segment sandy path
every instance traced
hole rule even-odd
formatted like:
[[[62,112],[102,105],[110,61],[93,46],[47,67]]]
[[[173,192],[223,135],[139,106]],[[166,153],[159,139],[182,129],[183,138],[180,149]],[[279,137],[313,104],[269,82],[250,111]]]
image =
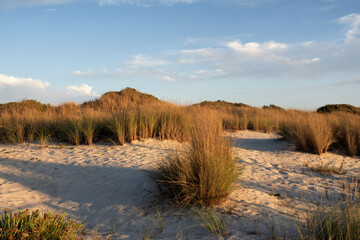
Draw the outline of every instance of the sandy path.
[[[61,149],[55,144],[41,151],[38,145],[0,145],[0,207],[12,210],[23,209],[35,209],[50,210],[58,212],[65,211],[81,220],[92,232],[86,237],[93,238],[95,228],[103,237],[110,236],[114,239],[140,239],[148,228],[155,239],[176,239],[177,234],[189,239],[211,239],[210,235],[201,225],[193,210],[178,210],[159,203],[156,188],[143,170],[155,169],[157,162],[170,152],[180,148],[181,144],[171,141],[148,140],[144,142],[138,141],[121,147],[104,145],[69,147]],[[217,208],[227,221],[230,233],[229,239],[268,239],[272,234],[292,236],[297,232],[291,223],[295,213],[302,214],[311,204],[310,199],[317,201],[338,198],[341,194],[342,181],[351,176],[358,176],[360,172],[360,162],[358,158],[347,157],[332,153],[324,154],[320,156],[296,152],[290,144],[279,139],[278,135],[245,131],[227,134],[234,142],[234,153],[244,170],[234,191],[226,202]],[[326,176],[311,171],[303,164],[314,165],[320,162],[338,166],[343,162],[343,169],[349,172],[344,176]],[[164,233],[160,232],[156,221],[154,205],[159,208],[164,219]]]

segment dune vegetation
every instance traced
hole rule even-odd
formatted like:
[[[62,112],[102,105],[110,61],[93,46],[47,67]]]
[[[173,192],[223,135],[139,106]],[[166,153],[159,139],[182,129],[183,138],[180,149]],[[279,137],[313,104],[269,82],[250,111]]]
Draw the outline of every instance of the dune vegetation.
[[[194,117],[196,120],[190,131],[192,136],[190,143],[183,152],[176,152],[171,154],[160,163],[158,169],[152,176],[153,180],[157,183],[162,193],[168,196],[172,202],[179,206],[198,205],[209,206],[218,204],[229,195],[238,176],[237,161],[232,154],[231,146],[228,140],[218,134],[221,132],[221,122],[217,115],[210,110],[198,109],[197,113]]]
[[[204,207],[217,205],[226,200],[236,184],[240,171],[237,161],[233,154],[232,143],[223,135],[224,131],[249,130],[267,132],[274,131],[293,144],[297,150],[314,154],[324,154],[330,149],[352,156],[360,156],[360,115],[352,111],[331,111],[323,110],[315,112],[294,110],[287,110],[272,104],[258,108],[241,103],[231,103],[223,101],[212,102],[208,101],[188,106],[179,105],[162,101],[151,95],[142,93],[130,88],[118,92],[108,92],[98,99],[81,104],[65,103],[58,106],[43,104],[33,100],[28,100],[0,105],[0,143],[20,144],[37,142],[42,150],[51,141],[59,143],[61,148],[69,144],[74,146],[85,144],[90,146],[96,143],[105,141],[120,145],[150,138],[162,140],[173,140],[186,143],[182,149],[170,153],[159,162],[157,169],[149,172],[152,179],[158,186],[162,194],[178,207],[197,205]],[[6,212],[0,217],[0,239],[25,237],[24,239],[49,239],[58,234],[66,237],[65,239],[77,239],[82,226],[56,214],[24,211],[13,214]],[[299,231],[300,239],[359,239],[358,202],[344,206],[320,209],[312,214]],[[206,212],[199,215],[208,231],[215,235],[228,235],[224,222],[214,213]],[[340,169],[319,165],[311,170],[326,174],[337,173],[345,173]],[[44,224],[50,228],[42,232],[31,227]],[[334,109],[326,105],[323,109]]]
[[[217,116],[222,123],[222,129],[231,131],[244,130],[265,131],[263,132],[277,131],[286,139],[292,142],[298,150],[316,154],[324,153],[329,149],[335,149],[343,151],[352,156],[358,155],[360,150],[360,116],[354,112],[344,111],[327,111],[319,109],[334,109],[329,105],[319,108],[317,112],[309,112],[294,110],[285,110],[275,105],[265,106],[261,108],[252,107],[242,103],[231,103],[223,101],[207,101],[197,104],[186,106],[182,106],[162,101],[151,95],[142,93],[130,88],[127,88],[119,92],[110,92],[106,93],[98,99],[81,104],[71,103],[65,103],[58,106],[53,106],[32,100],[2,104],[0,106],[0,143],[30,143],[37,139],[43,143],[49,140],[61,142],[74,145],[85,144],[91,145],[100,141],[110,141],[120,145],[139,139],[156,138],[161,140],[170,139],[182,142],[190,140],[191,130],[196,120],[194,112],[199,108],[213,110],[212,114]]]
[[[74,221],[67,217],[66,214],[60,215],[48,212],[46,213],[42,213],[38,210],[31,212],[28,209],[24,211],[19,211],[12,213],[5,209],[4,214],[0,216],[0,239],[35,239],[39,240],[54,239],[63,239],[72,240],[83,239],[80,231],[84,228],[82,224]]]

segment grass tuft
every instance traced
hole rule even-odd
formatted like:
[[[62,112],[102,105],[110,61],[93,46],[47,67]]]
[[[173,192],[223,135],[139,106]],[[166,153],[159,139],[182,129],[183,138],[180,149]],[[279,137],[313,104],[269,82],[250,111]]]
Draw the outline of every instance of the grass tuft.
[[[50,133],[48,133],[42,128],[40,128],[36,133],[35,138],[39,141],[40,145],[40,148],[43,149],[45,148],[47,143],[51,137]]]
[[[77,119],[69,119],[71,120],[67,120],[63,128],[63,130],[68,140],[69,141],[73,144],[77,146],[80,145],[82,137],[82,128],[81,121]]]
[[[126,119],[124,114],[118,114],[116,115],[112,115],[107,124],[107,127],[114,135],[119,145],[124,145],[125,141],[125,123]]]
[[[316,210],[311,213],[307,220],[303,229],[299,229],[301,239],[328,240],[330,239],[335,240],[349,240],[360,239],[360,206],[358,202],[342,202],[330,207],[320,207]]]
[[[330,145],[335,142],[335,138],[333,132],[333,130],[325,117],[321,115],[317,114],[306,114],[304,115],[297,115],[287,121],[284,121],[281,127],[281,135],[286,139],[294,143],[297,149],[297,150],[315,154],[319,154],[327,152]]]
[[[94,138],[96,134],[97,126],[96,120],[93,118],[88,117],[83,120],[83,121],[81,129],[86,143],[90,146],[92,145]]]
[[[152,175],[153,179],[158,185],[161,191],[167,195],[173,203],[179,206],[198,204],[208,206],[217,204],[224,200],[229,194],[237,178],[238,174],[236,162],[232,154],[232,150],[228,140],[219,135],[221,125],[220,120],[212,113],[204,110],[202,113],[197,115],[195,125],[192,130],[190,145],[184,152],[176,152],[171,154],[159,164],[159,169]]]
[[[325,175],[333,174],[337,174],[342,175],[346,174],[347,172],[343,170],[343,163],[339,166],[341,167],[337,167],[333,165],[331,166],[323,164],[322,164],[317,165],[313,166],[308,167],[313,171],[321,173]]]
[[[38,210],[34,211],[30,213],[29,210],[14,212],[16,213],[12,213],[5,209],[4,214],[0,216],[0,239],[36,239],[40,240],[53,239],[64,239],[71,240],[82,239],[81,237],[80,230],[84,228],[81,224],[73,221],[70,218],[66,218],[66,214],[60,215],[55,214],[48,212],[43,214]]]
[[[200,217],[202,224],[208,231],[211,235],[215,237],[219,235],[224,236],[228,236],[229,234],[226,224],[225,220],[221,217],[218,216],[215,211],[209,208],[204,209],[206,210],[201,211],[197,211],[197,215]]]

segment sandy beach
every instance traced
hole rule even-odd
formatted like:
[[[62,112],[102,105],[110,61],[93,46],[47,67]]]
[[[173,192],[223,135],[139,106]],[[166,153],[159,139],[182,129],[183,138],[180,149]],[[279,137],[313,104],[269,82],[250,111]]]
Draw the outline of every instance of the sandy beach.
[[[150,179],[146,171],[155,169],[159,161],[172,151],[180,150],[183,145],[174,141],[162,141],[151,139],[144,141],[138,141],[120,146],[105,144],[60,148],[58,144],[50,143],[47,148],[40,150],[39,144],[0,145],[0,208],[8,208],[12,211],[27,209],[39,209],[43,211],[66,212],[73,218],[79,220],[86,226],[85,232],[87,240],[99,237],[110,239],[141,239],[148,231],[154,239],[209,239],[213,238],[202,225],[195,209],[176,209],[159,197],[156,186]],[[232,133],[226,133],[234,145],[233,152],[242,171],[236,186],[227,201],[214,209],[225,218],[230,235],[224,239],[268,239],[275,235],[282,237],[295,238],[297,234],[295,219],[301,218],[315,203],[337,201],[343,194],[344,181],[350,182],[360,174],[360,159],[347,156],[334,152],[317,155],[299,152],[288,142],[283,140],[275,133],[264,133],[249,131],[239,131]],[[315,166],[319,164],[339,167],[347,174],[341,175],[326,175],[310,170],[309,166]],[[156,215],[158,210],[161,214],[165,231],[160,231]]]

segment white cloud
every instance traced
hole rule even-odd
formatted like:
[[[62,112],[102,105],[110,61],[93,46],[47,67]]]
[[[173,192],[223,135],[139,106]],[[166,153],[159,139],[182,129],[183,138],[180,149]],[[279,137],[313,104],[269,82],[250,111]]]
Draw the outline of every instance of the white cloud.
[[[76,70],[71,73],[75,76],[83,77],[90,76],[95,72],[90,71],[86,72],[85,72],[78,70]]]
[[[350,25],[352,30],[348,32],[347,37],[350,41],[311,41],[296,43],[287,43],[271,41],[261,42],[243,42],[237,38],[231,41],[224,41],[212,47],[204,47],[193,49],[182,49],[162,59],[154,56],[136,55],[128,61],[121,64],[119,68],[109,72],[93,71],[74,71],[73,75],[86,78],[133,80],[143,79],[173,81],[209,80],[213,79],[238,81],[245,80],[264,80],[307,81],[314,81],[331,77],[340,76],[345,80],[350,77],[358,79],[360,75],[360,69],[357,64],[360,60],[360,39],[356,38],[355,29],[359,28],[358,15],[351,14],[342,18],[342,22]]]
[[[346,41],[350,41],[356,39],[360,33],[360,14],[357,14],[353,13],[339,18],[339,22],[343,24],[348,24],[350,27],[346,34]]]
[[[95,97],[99,96],[99,95],[95,93],[92,89],[94,88],[86,84],[82,84],[80,85],[71,85],[66,88],[69,90],[74,91],[82,95],[90,96],[94,96]]]
[[[59,104],[67,101],[71,101],[82,102],[90,99],[98,95],[93,92],[91,86],[90,93],[92,94],[88,94],[90,90],[85,86],[77,86],[79,91],[65,92],[61,90],[56,90],[49,88],[50,83],[37,79],[29,78],[25,78],[10,76],[0,73],[0,102],[19,101],[25,99],[32,99],[46,103]]]
[[[168,62],[167,61],[154,59],[148,56],[141,54],[137,54],[139,55],[135,55],[131,61],[129,61],[124,65],[127,65],[129,67],[136,67],[134,68],[143,67],[151,67],[162,66],[168,64]]]
[[[232,49],[236,51],[245,53],[250,54],[261,54],[267,51],[282,50],[287,48],[287,45],[283,43],[279,43],[272,41],[261,44],[256,42],[250,42],[243,44],[238,40],[237,40],[227,43],[227,46]]]
[[[46,88],[51,84],[37,79],[27,78],[20,78],[12,76],[8,76],[3,74],[0,74],[0,86],[24,86],[29,86],[33,88],[45,89]]]
[[[167,81],[176,81],[177,77],[170,71],[163,68],[170,65],[171,61],[161,59],[157,59],[141,54],[133,55],[132,59],[120,65],[120,67],[112,71],[108,71],[106,68],[101,71],[96,71],[90,70],[86,71],[76,70],[72,72],[72,75],[79,77],[87,78],[100,79],[117,79],[130,80],[137,77],[155,79],[161,79]]]

